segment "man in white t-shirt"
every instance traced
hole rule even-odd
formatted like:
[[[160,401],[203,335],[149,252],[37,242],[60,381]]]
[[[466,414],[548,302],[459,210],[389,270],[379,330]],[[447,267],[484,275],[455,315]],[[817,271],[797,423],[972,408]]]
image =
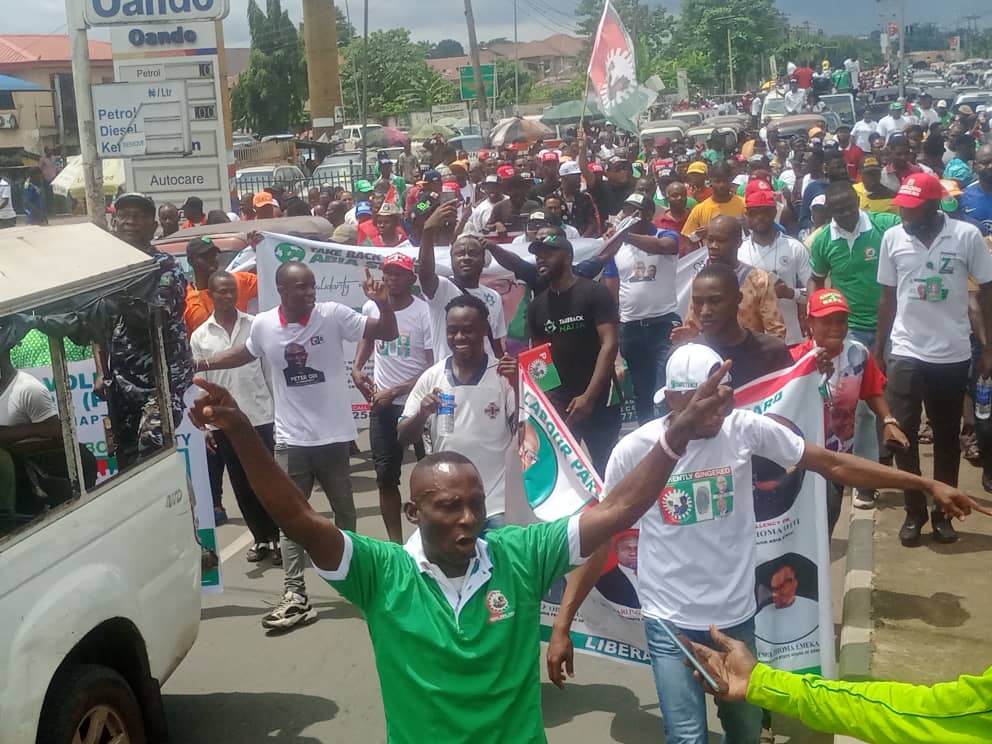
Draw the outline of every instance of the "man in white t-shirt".
[[[635,216],[640,218],[627,231],[612,263],[607,268],[603,276],[618,279],[618,301],[620,313],[619,339],[621,356],[626,360],[632,383],[638,422],[645,423],[655,417],[654,393],[665,381],[665,364],[671,344],[670,339],[672,329],[681,325],[682,320],[677,311],[676,277],[680,236],[672,231],[657,228],[653,222],[655,207],[652,199],[636,192],[626,198],[622,208],[625,217]]]
[[[866,108],[863,115],[863,118],[856,122],[851,131],[851,138],[855,145],[860,148],[863,152],[868,153],[871,151],[871,145],[869,137],[878,130],[878,125],[872,118],[873,115],[870,109]]]
[[[480,239],[471,235],[463,235],[456,239],[450,249],[451,279],[437,275],[435,260],[435,242],[439,229],[455,220],[456,206],[453,201],[436,208],[424,225],[419,252],[417,271],[422,291],[431,313],[431,332],[435,362],[440,362],[449,352],[446,340],[446,307],[451,300],[463,294],[469,294],[477,297],[485,303],[488,311],[490,332],[486,344],[486,353],[495,359],[502,358],[504,351],[503,340],[507,332],[501,297],[497,292],[479,284],[486,257],[486,251]]]
[[[0,229],[16,226],[16,213],[13,206],[11,188],[9,182],[0,174]]]
[[[786,328],[785,343],[790,346],[801,342],[804,338],[803,325],[805,321],[807,288],[811,275],[809,252],[801,242],[780,232],[775,225],[777,207],[771,187],[764,180],[756,179],[749,184],[745,198],[747,220],[750,231],[738,248],[738,258],[743,263],[767,272],[772,276],[779,305]]]
[[[503,192],[503,185],[498,175],[491,174],[485,177],[485,189],[487,197],[474,207],[468,219],[462,234],[480,236],[493,231],[490,227],[495,206],[507,198]]]
[[[446,315],[446,340],[452,353],[425,371],[416,382],[406,401],[398,429],[400,444],[405,446],[417,440],[428,427],[433,451],[453,450],[471,458],[486,485],[486,520],[484,531],[505,525],[505,471],[506,455],[512,445],[517,413],[515,389],[507,377],[516,378],[516,360],[510,357],[498,360],[488,355],[485,348],[488,325],[488,309],[478,297],[462,294],[450,301]]]
[[[268,367],[273,388],[276,450],[276,459],[309,500],[315,480],[320,483],[331,504],[336,522],[342,529],[356,530],[356,515],[349,473],[349,448],[357,436],[348,391],[343,345],[345,341],[357,342],[363,338],[387,341],[397,338],[396,318],[383,283],[373,280],[367,271],[363,288],[367,297],[377,304],[380,318],[368,318],[337,302],[316,303],[315,274],[304,264],[295,260],[281,264],[275,275],[281,305],[256,316],[246,343],[221,354],[195,363],[198,371],[236,368],[259,358]],[[306,555],[299,545],[283,536],[281,543],[285,568],[285,591],[281,603],[263,619],[263,628],[286,629],[317,617],[307,598],[305,579]]]
[[[697,643],[710,644],[710,625],[747,644],[754,653],[756,533],[751,456],[762,456],[786,468],[799,467],[854,486],[901,487],[905,484],[930,492],[950,511],[963,514],[979,506],[955,488],[807,442],[773,419],[742,409],[729,410],[703,438],[690,442],[659,494],[658,504],[641,516],[638,549],[638,594],[646,627],[649,651],[664,720],[666,741],[670,744],[705,744],[709,741],[703,690],[661,624]],[[696,389],[724,363],[714,350],[696,343],[678,347],[669,359],[663,396],[673,413],[643,426],[620,441],[607,467],[603,496],[608,496],[634,469],[686,409]],[[576,611],[605,568],[608,551],[600,549],[569,580],[554,627],[547,657],[552,682],[561,682],[561,664],[572,665],[572,647],[567,634]],[[759,740],[762,710],[744,703],[718,702],[720,718],[729,741],[753,742]],[[711,498],[710,509],[699,510],[696,494],[706,490]]]
[[[61,440],[61,427],[58,410],[52,396],[43,383],[27,373],[16,370],[10,360],[9,351],[5,350],[0,355],[0,515],[14,513],[18,493],[15,462],[25,440]]]
[[[413,258],[401,253],[394,253],[384,259],[382,266],[384,283],[397,320],[398,336],[394,341],[373,341],[365,339],[359,342],[351,373],[356,386],[370,404],[370,441],[379,493],[380,509],[389,540],[402,543],[400,477],[406,447],[399,445],[397,425],[409,392],[423,372],[434,364],[430,311],[425,301],[412,295],[411,290],[416,281]],[[367,317],[379,317],[375,302],[368,301],[361,310]],[[373,379],[369,380],[363,369],[375,349]],[[418,460],[424,457],[423,439],[416,439],[414,445]]]
[[[947,195],[936,176],[917,173],[906,178],[891,204],[899,207],[902,223],[887,230],[882,238],[877,277],[882,290],[878,314],[875,357],[888,379],[886,394],[892,413],[909,439],[909,450],[894,455],[899,469],[920,473],[918,434],[923,404],[933,431],[933,469],[935,480],[956,486],[960,462],[959,426],[972,357],[968,311],[968,277],[973,277],[980,287],[978,295],[987,334],[992,331],[987,320],[992,316],[992,259],[977,227],[945,216],[940,209],[940,200]],[[906,547],[918,544],[921,530],[928,520],[926,496],[918,490],[905,491],[906,516],[899,538]],[[955,542],[958,534],[936,503],[930,518],[935,542]],[[985,345],[978,364],[979,376],[992,373],[992,346]],[[891,351],[886,365],[885,342],[891,341]]]

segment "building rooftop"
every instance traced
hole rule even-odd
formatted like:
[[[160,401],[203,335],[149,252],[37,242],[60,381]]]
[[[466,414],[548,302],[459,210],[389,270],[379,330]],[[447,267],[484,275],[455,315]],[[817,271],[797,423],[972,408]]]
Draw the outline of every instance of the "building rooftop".
[[[480,50],[480,64],[490,64],[499,58],[511,60],[518,56],[521,61],[546,57],[560,57],[571,58],[578,57],[585,43],[583,39],[563,34],[557,34],[542,40],[515,44],[507,43],[495,44]],[[459,56],[426,60],[445,78],[451,80],[458,80],[458,68],[470,65],[472,60],[467,56]]]
[[[67,65],[72,61],[68,35],[17,34],[11,35],[0,35],[0,68],[36,64],[63,63]],[[108,42],[89,40],[89,56],[92,61],[112,61],[111,44]]]

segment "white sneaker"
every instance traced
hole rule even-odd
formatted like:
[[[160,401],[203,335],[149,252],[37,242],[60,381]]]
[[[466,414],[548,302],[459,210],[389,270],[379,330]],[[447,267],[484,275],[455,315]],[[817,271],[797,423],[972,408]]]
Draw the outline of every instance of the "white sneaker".
[[[310,604],[307,597],[291,591],[286,591],[281,601],[277,607],[263,618],[262,623],[263,627],[270,629],[287,629],[300,624],[305,624],[313,621],[317,618],[317,613]]]
[[[877,491],[873,489],[859,489],[855,489],[855,493],[852,502],[853,507],[859,509],[874,509],[877,497]]]
[[[775,736],[773,732],[770,728],[763,728],[759,740],[760,744],[775,744]]]

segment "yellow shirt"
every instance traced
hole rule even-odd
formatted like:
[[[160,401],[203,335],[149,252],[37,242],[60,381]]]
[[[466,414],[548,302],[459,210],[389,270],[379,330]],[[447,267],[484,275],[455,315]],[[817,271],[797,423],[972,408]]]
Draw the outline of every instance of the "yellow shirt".
[[[701,202],[692,209],[682,229],[682,234],[689,237],[698,229],[707,225],[714,219],[719,216],[725,215],[741,219],[745,214],[745,201],[735,194],[729,201],[720,203],[715,201],[712,197]]]
[[[887,212],[899,215],[899,207],[892,206],[891,203],[893,197],[878,199],[871,198],[866,191],[863,183],[859,182],[854,184],[854,188],[858,195],[859,199],[859,208],[865,211],[882,213]]]

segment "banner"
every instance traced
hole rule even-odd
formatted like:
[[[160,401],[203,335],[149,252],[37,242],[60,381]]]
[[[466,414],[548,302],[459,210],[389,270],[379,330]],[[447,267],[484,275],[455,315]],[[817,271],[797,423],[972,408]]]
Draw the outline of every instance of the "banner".
[[[117,472],[115,459],[108,454],[103,421],[108,415],[106,403],[93,392],[96,378],[95,362],[91,358],[68,363],[67,367],[79,442],[88,448],[96,457],[98,469],[97,484],[102,482]],[[176,431],[177,450],[185,460],[187,475],[193,490],[197,531],[201,545],[217,553],[213,505],[207,466],[204,434],[185,416]],[[208,593],[220,592],[223,588],[219,562],[217,567],[201,574],[201,589]],[[51,366],[40,366],[21,370],[40,380],[54,396],[55,386]],[[191,387],[186,396],[187,405],[199,393]]]
[[[779,669],[833,676],[835,669],[825,485],[823,478],[797,470],[788,472],[764,458],[754,457],[753,463],[757,548],[756,593],[758,613],[755,619],[759,659]],[[555,384],[557,374],[546,346],[521,356],[522,439],[521,448],[526,499],[536,518],[549,520],[575,514],[603,489],[592,468],[542,391]],[[635,586],[638,531],[632,528],[614,537],[605,571],[580,609],[571,628],[575,650],[632,663],[650,663]],[[772,417],[809,441],[823,445],[824,420],[814,355],[810,354],[789,369],[755,381],[735,392],[737,405]],[[561,578],[543,598],[541,611],[542,639],[549,640],[566,584]],[[541,474],[541,479],[528,477],[530,471]],[[590,473],[588,481],[581,474]]]
[[[258,269],[259,309],[264,311],[277,306],[279,301],[275,280],[275,272],[282,263],[294,260],[307,264],[315,274],[317,302],[335,301],[360,312],[367,299],[362,288],[367,268],[378,279],[383,258],[398,252],[418,259],[419,249],[407,242],[391,248],[357,246],[313,241],[286,235],[263,233],[263,240],[252,252],[245,250],[235,258],[228,270],[244,270],[254,265]],[[483,271],[481,283],[495,290],[501,296],[507,326],[515,316],[526,290],[511,273],[496,264],[487,253],[487,265]],[[369,405],[351,381],[351,370],[356,344],[344,342],[344,356],[353,415],[359,429],[368,428]],[[599,239],[577,239],[572,241],[576,263],[594,256],[602,250],[603,241]],[[451,276],[450,246],[437,246],[434,251],[438,275]],[[527,251],[527,243],[501,246],[533,263],[535,258]],[[372,378],[372,359],[365,367],[366,374]],[[419,292],[419,285],[413,291]]]

